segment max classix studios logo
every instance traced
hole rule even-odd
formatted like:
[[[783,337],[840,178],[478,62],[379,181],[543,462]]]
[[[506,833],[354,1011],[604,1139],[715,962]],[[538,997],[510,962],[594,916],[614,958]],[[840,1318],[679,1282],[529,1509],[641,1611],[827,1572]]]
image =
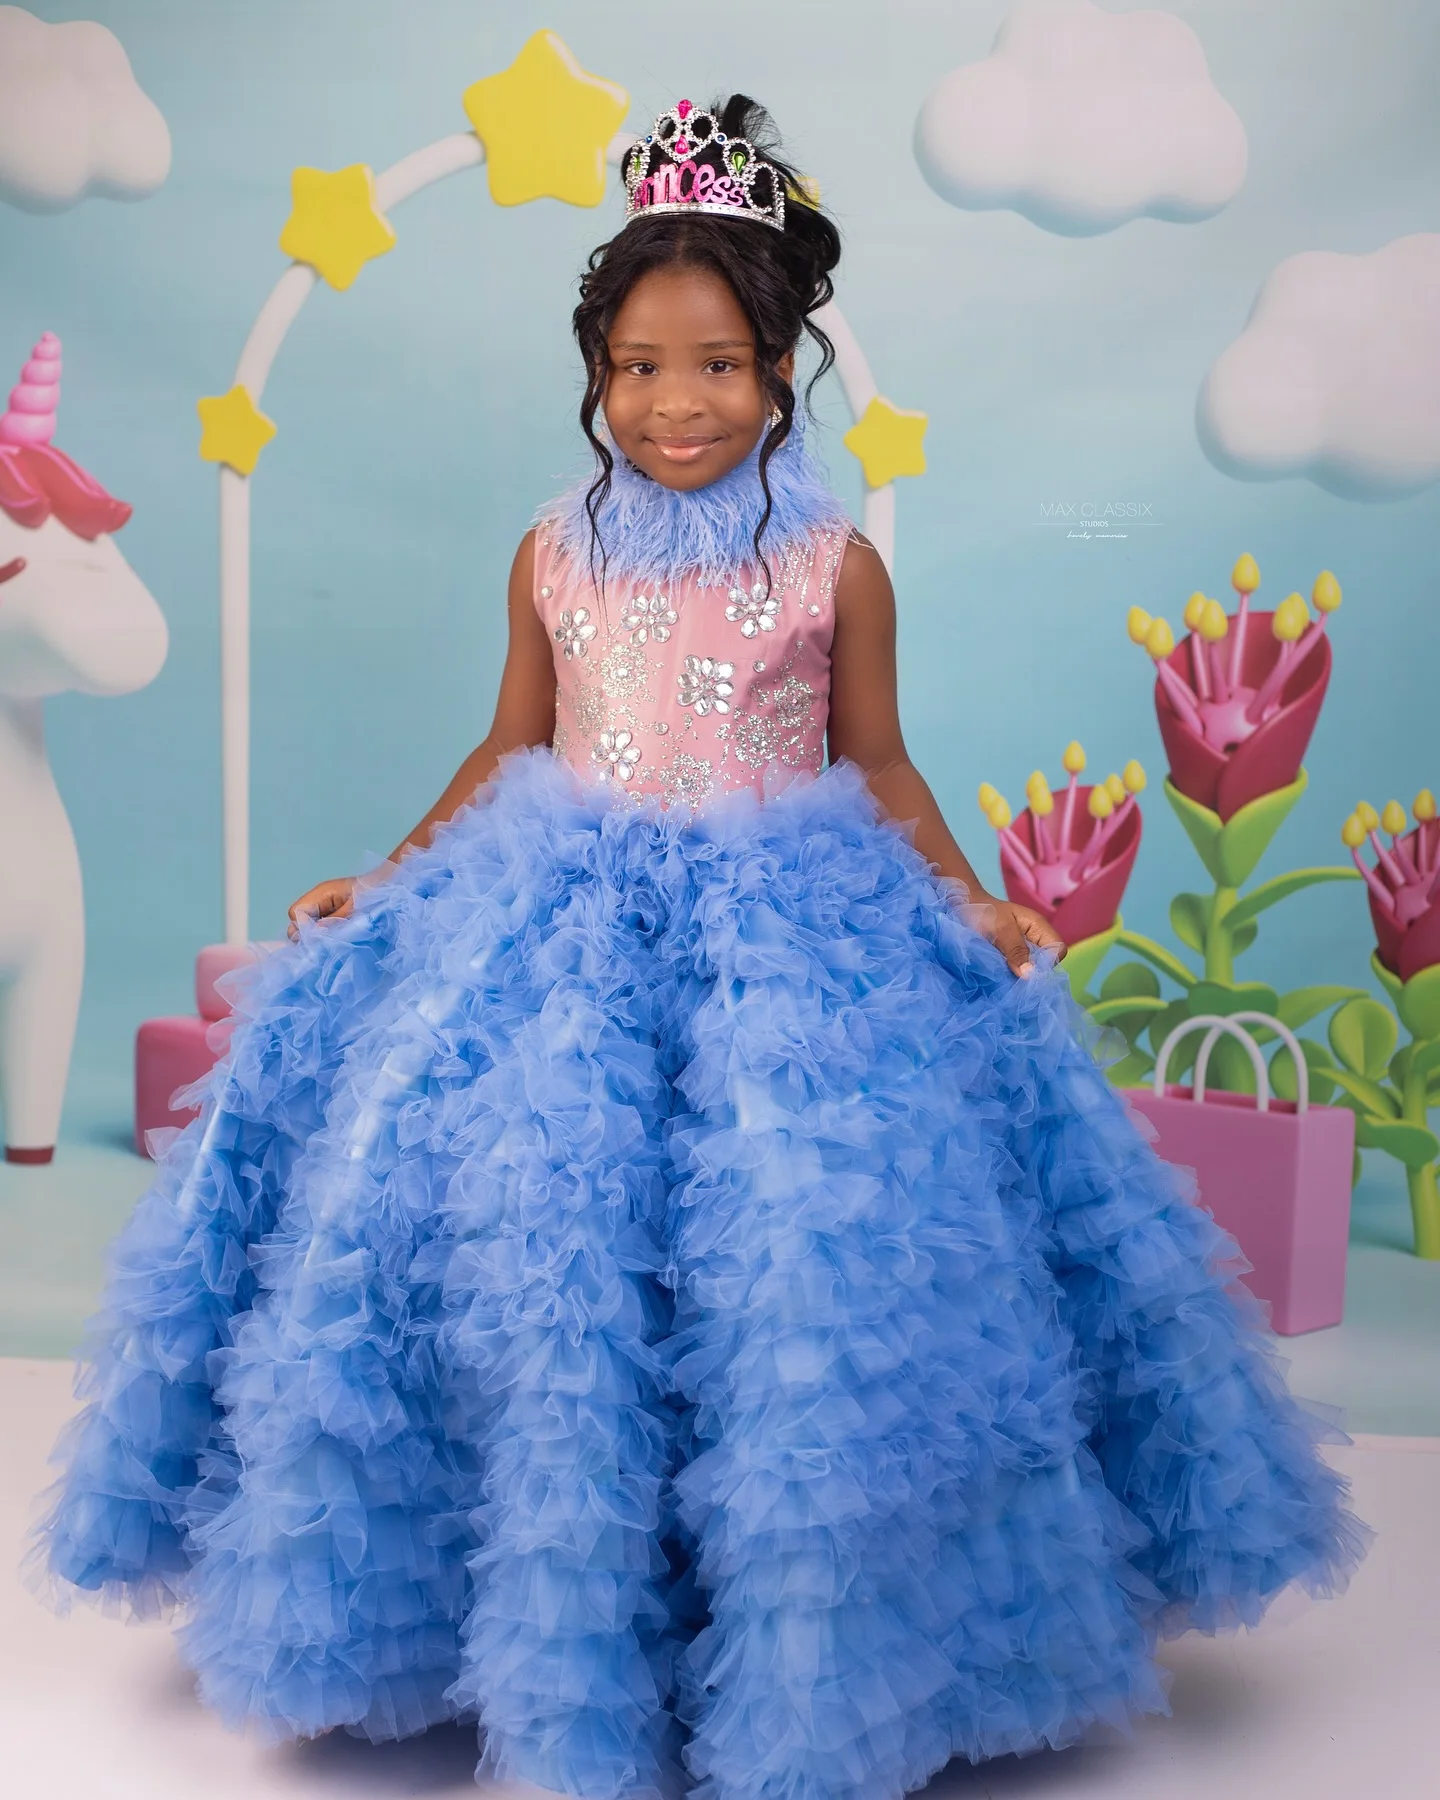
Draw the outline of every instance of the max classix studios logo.
[[[1062,530],[1066,536],[1085,539],[1110,537],[1126,538],[1132,529],[1158,526],[1153,503],[1139,500],[1095,501],[1052,500],[1040,502],[1040,525]]]

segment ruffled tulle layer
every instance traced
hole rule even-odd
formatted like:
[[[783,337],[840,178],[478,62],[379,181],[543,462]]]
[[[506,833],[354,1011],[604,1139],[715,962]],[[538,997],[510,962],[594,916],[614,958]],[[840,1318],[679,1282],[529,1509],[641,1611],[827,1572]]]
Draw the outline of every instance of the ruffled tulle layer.
[[[1322,1428],[1286,1395],[1254,1304],[1231,1286],[1233,1247],[1153,1155],[1085,1049],[1059,976],[1016,982],[845,767],[760,804],[743,794],[694,820],[590,788],[542,752],[510,759],[488,793],[342,923],[314,928],[245,978],[232,1054],[119,1243],[42,1549],[61,1583],[148,1611],[183,1602],[182,1647],[213,1707],[286,1736],[342,1727],[381,1739],[457,1716],[481,1720],[487,1767],[589,1800],[690,1790],[705,1800],[893,1800],[948,1761],[1053,1745],[1166,1704],[1152,1650],[1160,1633],[1253,1621],[1287,1583],[1330,1592],[1360,1556],[1364,1537],[1315,1446]]]

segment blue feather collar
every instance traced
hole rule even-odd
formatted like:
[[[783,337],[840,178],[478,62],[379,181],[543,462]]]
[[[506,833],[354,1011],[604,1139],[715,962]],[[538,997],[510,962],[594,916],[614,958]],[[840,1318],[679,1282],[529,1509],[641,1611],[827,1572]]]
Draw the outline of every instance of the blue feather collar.
[[[754,557],[753,534],[764,510],[764,496],[758,479],[759,445],[742,463],[707,487],[685,493],[655,482],[618,455],[609,492],[599,510],[597,522],[607,558],[607,578],[642,584],[673,584],[684,574],[696,573],[701,586],[728,586]],[[770,560],[782,546],[828,527],[850,526],[843,507],[829,491],[821,471],[807,449],[798,414],[794,430],[771,459],[767,471],[774,507],[760,545]],[[591,531],[584,501],[590,482],[582,480],[537,514],[535,523],[548,525],[560,555],[580,567],[589,563]]]

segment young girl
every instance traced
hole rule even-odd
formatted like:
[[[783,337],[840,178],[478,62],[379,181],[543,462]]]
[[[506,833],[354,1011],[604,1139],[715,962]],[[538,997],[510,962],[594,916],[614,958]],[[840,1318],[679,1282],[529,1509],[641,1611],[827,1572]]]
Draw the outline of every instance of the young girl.
[[[1255,1305],[1226,1281],[1232,1246],[1146,1146],[1082,1043],[1044,922],[983,892],[906,753],[896,715],[892,589],[808,460],[793,383],[796,350],[830,292],[839,238],[768,144],[766,116],[739,95],[709,114],[680,101],[625,162],[626,225],[591,258],[574,321],[588,379],[580,417],[599,469],[522,540],[509,580],[510,647],[493,728],[378,882],[327,881],[292,908],[294,939],[240,989],[234,1046],[121,1241],[45,1546],[55,1575],[143,1610],[184,1602],[183,1648],[210,1705],[288,1736],[342,1727],[378,1739],[478,1718],[488,1770],[586,1800],[692,1791],[715,1800],[896,1800],[953,1758],[1028,1751],[1165,1706],[1157,1637],[1253,1621],[1289,1582],[1329,1592],[1358,1560],[1364,1536],[1274,1367]]]

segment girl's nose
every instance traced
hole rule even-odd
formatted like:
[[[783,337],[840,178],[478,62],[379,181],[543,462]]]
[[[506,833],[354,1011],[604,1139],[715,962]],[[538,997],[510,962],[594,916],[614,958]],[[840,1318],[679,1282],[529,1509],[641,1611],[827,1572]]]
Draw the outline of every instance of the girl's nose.
[[[674,384],[667,387],[654,398],[653,409],[658,416],[672,422],[680,420],[692,419],[704,411],[704,407],[697,392],[685,384]]]

